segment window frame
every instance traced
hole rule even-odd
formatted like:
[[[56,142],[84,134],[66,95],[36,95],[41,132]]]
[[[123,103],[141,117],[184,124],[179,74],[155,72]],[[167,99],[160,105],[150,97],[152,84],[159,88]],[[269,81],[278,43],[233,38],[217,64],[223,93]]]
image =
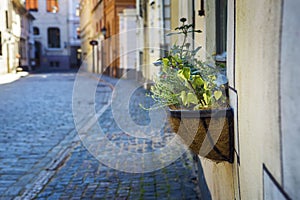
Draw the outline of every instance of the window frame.
[[[59,27],[48,27],[47,32],[47,47],[50,49],[60,49],[62,47],[61,42],[61,32]],[[51,38],[50,35],[50,31],[52,30],[56,30],[59,31],[55,33],[57,34],[58,32],[58,35],[56,39],[52,36]],[[53,39],[55,41],[57,38],[58,42],[56,43],[51,43]],[[54,33],[56,32],[52,33],[52,34],[56,34]],[[58,45],[55,45],[56,44]]]

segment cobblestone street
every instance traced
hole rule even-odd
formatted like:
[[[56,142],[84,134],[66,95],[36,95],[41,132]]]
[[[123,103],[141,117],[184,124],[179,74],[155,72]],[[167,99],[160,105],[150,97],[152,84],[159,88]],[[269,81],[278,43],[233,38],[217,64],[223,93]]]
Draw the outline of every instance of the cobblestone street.
[[[0,199],[202,199],[196,172],[197,166],[192,154],[188,151],[170,164],[156,170],[150,170],[140,173],[134,168],[140,166],[128,158],[121,158],[123,152],[142,153],[152,152],[164,147],[174,136],[169,130],[167,126],[159,133],[157,142],[149,141],[145,138],[137,138],[127,134],[117,124],[110,102],[112,98],[112,89],[118,80],[104,77],[105,82],[99,82],[95,94],[95,112],[99,114],[96,120],[82,116],[80,127],[86,127],[85,134],[78,136],[72,112],[72,100],[74,81],[77,73],[64,73],[33,74],[9,84],[0,85],[0,172]],[[146,91],[140,87],[133,93],[129,103],[129,112],[132,119],[135,123],[144,126],[150,123],[149,113],[141,108],[139,104],[151,105],[151,100],[145,96]],[[108,154],[110,147],[106,140],[118,147],[119,152]],[[101,161],[110,159],[117,165],[112,168]],[[124,169],[133,169],[133,173],[129,173],[118,170],[118,165],[122,165]],[[88,74],[85,83],[89,87],[89,80],[98,79]],[[154,164],[154,159],[142,161],[150,166]],[[102,128],[104,135],[98,134],[98,124]],[[73,106],[79,104],[73,100]],[[94,141],[90,145],[85,141]],[[97,156],[92,152],[98,152]]]

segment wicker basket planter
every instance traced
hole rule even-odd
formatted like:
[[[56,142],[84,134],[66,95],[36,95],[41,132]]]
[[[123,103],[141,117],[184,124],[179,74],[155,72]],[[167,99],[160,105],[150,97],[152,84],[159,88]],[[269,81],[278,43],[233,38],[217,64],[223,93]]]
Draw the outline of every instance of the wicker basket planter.
[[[178,134],[194,153],[204,157],[218,162],[223,161],[233,162],[233,145],[234,141],[233,134],[233,111],[230,107],[225,109],[217,110],[200,110],[196,111],[182,110],[175,110],[169,109],[169,121],[172,128],[174,132]]]

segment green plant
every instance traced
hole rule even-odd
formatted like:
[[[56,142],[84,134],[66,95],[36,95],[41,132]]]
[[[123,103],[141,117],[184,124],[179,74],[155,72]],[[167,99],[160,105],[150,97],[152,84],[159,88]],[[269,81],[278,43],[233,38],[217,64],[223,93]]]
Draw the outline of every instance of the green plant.
[[[175,31],[167,35],[183,35],[183,41],[181,45],[174,44],[168,53],[168,55],[159,59],[159,61],[162,67],[160,75],[154,79],[154,85],[150,88],[151,93],[150,96],[161,106],[174,106],[178,108],[195,109],[193,110],[215,107],[223,107],[227,104],[225,92],[224,79],[225,75],[224,74],[225,70],[223,66],[214,65],[198,60],[196,56],[201,47],[191,48],[191,44],[187,42],[188,36],[191,33],[200,33],[200,30],[194,30],[192,24],[186,24],[186,18],[181,18],[182,25],[176,28]],[[220,84],[220,79],[224,82]]]

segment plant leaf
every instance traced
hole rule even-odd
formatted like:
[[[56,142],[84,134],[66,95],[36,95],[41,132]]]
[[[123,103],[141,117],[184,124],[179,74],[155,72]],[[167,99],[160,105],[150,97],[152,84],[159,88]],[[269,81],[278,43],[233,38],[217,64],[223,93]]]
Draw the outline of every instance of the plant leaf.
[[[192,83],[192,84],[194,88],[198,87],[202,87],[204,84],[204,82],[202,78],[198,75],[197,75],[195,76],[194,77]]]
[[[203,98],[204,100],[206,105],[210,104],[209,103],[209,100],[207,94],[205,93],[203,94]]]
[[[169,62],[169,59],[167,58],[162,58],[162,61],[164,66],[168,66]]]
[[[183,67],[182,69],[178,71],[178,76],[185,80],[189,80],[190,78],[190,68],[186,67]]]
[[[181,91],[181,93],[180,97],[184,106],[188,105],[187,104],[187,96],[185,91]]]
[[[194,51],[193,49],[192,54],[193,56],[197,54],[197,52],[203,47],[201,46],[197,47]]]
[[[218,100],[221,98],[222,94],[222,92],[220,91],[216,91],[215,90],[214,95],[217,101]]]
[[[193,93],[188,93],[187,96],[186,100],[187,98],[187,103],[189,106],[190,103],[194,104],[198,104],[199,102],[196,95]]]

